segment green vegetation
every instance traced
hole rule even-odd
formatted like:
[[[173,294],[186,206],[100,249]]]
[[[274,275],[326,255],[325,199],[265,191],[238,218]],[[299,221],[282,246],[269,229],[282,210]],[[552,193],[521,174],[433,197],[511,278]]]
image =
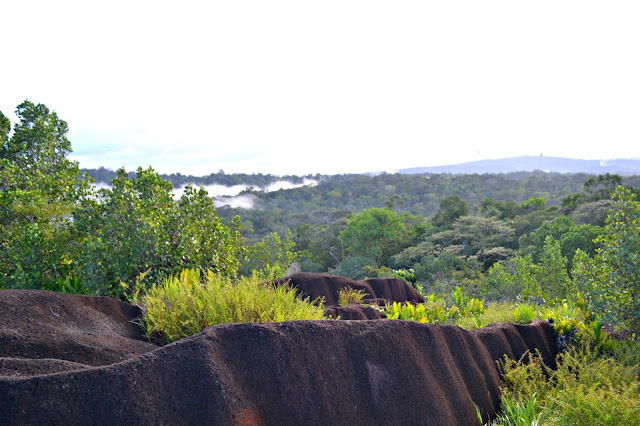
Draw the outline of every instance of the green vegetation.
[[[80,174],[77,163],[67,159],[66,155],[71,152],[71,145],[66,136],[68,125],[45,106],[26,101],[17,107],[16,114],[19,120],[10,136],[10,122],[0,111],[0,260],[0,288],[31,288],[38,286],[54,289],[70,275],[72,270],[73,232],[71,219],[73,207],[89,190],[88,181]]]
[[[10,136],[10,121],[0,112],[0,259],[0,288],[33,288],[124,297],[119,281],[133,282],[140,273],[147,271],[148,282],[156,281],[187,268],[199,267],[215,271],[228,276],[236,275],[246,250],[241,241],[239,217],[223,223],[206,192],[187,187],[179,200],[174,200],[171,191],[172,187],[150,168],[146,170],[139,168],[135,177],[131,178],[121,169],[112,181],[112,188],[96,190],[90,185],[91,179],[80,173],[77,164],[65,158],[72,150],[66,135],[69,126],[45,106],[26,101],[17,108],[16,113],[20,121]]]
[[[345,287],[339,291],[339,305],[343,306],[351,304],[360,304],[365,296],[370,295],[363,290],[357,290],[350,287]]]
[[[45,106],[26,101],[17,107],[15,128],[0,111],[0,288],[39,289],[130,298],[142,306],[146,314],[142,321],[148,335],[170,341],[196,333],[211,323],[322,318],[322,310],[284,287],[274,287],[261,283],[294,271],[327,272],[355,279],[392,276],[403,278],[427,298],[425,304],[395,304],[385,307],[389,318],[477,328],[498,321],[526,323],[534,319],[553,319],[563,353],[556,372],[546,371],[536,358],[503,365],[506,380],[501,424],[591,424],[624,423],[638,418],[638,343],[615,343],[602,329],[616,327],[627,337],[640,330],[640,177],[564,175],[543,172],[475,175],[364,175],[306,176],[319,181],[318,186],[268,192],[246,189],[256,201],[256,209],[215,208],[207,192],[187,186],[178,200],[171,191],[188,183],[263,186],[282,179],[302,184],[303,176],[228,175],[221,171],[202,178],[179,175],[161,176],[151,168],[130,172],[101,169],[91,173],[112,187],[95,190],[91,178],[66,157],[71,153],[67,124]],[[354,291],[341,293],[341,303],[360,302],[365,295]],[[611,377],[599,377],[598,369],[612,371]]]
[[[148,337],[170,342],[193,335],[213,324],[249,322],[275,322],[293,320],[314,320],[325,319],[322,304],[317,301],[304,300],[298,295],[296,290],[264,283],[258,276],[245,277],[235,280],[209,270],[202,280],[200,270],[186,269],[177,276],[170,276],[146,291],[142,291],[139,285],[132,289],[134,302],[141,306],[144,314],[141,321]]]
[[[285,276],[292,263],[296,262],[298,258],[298,254],[295,250],[295,244],[291,231],[287,230],[282,238],[278,233],[271,233],[261,240],[248,247],[247,257],[243,263],[240,271],[244,276],[251,275],[255,270],[262,279],[274,279],[281,278]]]
[[[640,356],[640,346],[637,341],[631,342],[619,342],[615,349],[604,355],[599,351],[599,346],[586,339],[560,354],[557,361],[557,370],[552,370],[545,366],[540,357],[528,354],[519,361],[510,360],[507,356],[499,363],[503,376],[502,401],[502,411],[492,425],[566,425],[570,424],[593,425],[636,425],[640,416],[640,385],[638,360]]]
[[[233,220],[228,227],[222,223],[206,191],[187,187],[179,200],[173,200],[170,183],[162,180],[151,168],[145,170],[139,168],[135,179],[130,179],[122,169],[109,189],[101,189],[96,193],[84,198],[74,211],[74,229],[78,234],[76,262],[78,273],[83,276],[83,283],[89,291],[99,294],[120,295],[120,281],[131,282],[143,271],[150,270],[148,281],[154,281],[170,275],[177,274],[184,268],[203,268],[233,277],[237,272],[245,250],[240,241],[239,219]]]
[[[485,313],[484,303],[476,298],[465,295],[460,287],[456,287],[446,299],[433,295],[429,295],[423,304],[414,304],[407,302],[403,304],[396,302],[392,304],[387,304],[385,308],[388,319],[396,319],[416,321],[423,323],[446,324],[452,324],[461,325],[464,319],[471,317],[475,319],[476,328],[481,327],[481,315]]]

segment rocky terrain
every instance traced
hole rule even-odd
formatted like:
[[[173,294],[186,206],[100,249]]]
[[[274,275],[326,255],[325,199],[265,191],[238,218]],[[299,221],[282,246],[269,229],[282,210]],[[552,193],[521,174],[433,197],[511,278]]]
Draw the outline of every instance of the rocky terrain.
[[[146,341],[136,321],[141,312],[137,307],[109,298],[24,290],[0,290],[0,424],[215,424],[219,425],[404,424],[477,424],[476,404],[485,418],[494,416],[499,406],[500,378],[495,362],[505,354],[517,360],[528,350],[538,349],[548,364],[553,365],[556,353],[552,326],[543,321],[527,325],[496,324],[471,332],[457,327],[378,319],[359,321],[341,320],[248,324],[226,324],[209,327],[197,335],[160,347]],[[290,280],[312,298],[318,293],[327,298],[344,284],[370,285],[372,299],[394,298],[417,301],[410,287],[401,290],[398,283],[381,281],[349,282],[337,277],[301,274]],[[329,307],[357,312],[357,317],[367,318],[366,309]]]

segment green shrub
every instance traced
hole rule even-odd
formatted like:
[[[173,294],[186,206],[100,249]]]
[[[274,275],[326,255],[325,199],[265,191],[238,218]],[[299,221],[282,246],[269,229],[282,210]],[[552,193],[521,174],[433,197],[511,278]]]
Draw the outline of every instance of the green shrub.
[[[636,362],[620,359],[618,353],[638,353],[638,342],[621,343],[622,352],[616,349],[611,356],[602,354],[587,336],[582,340],[557,357],[557,370],[551,370],[544,365],[539,355],[533,356],[529,353],[517,362],[506,358],[498,364],[503,377],[502,398],[502,411],[492,424],[497,425],[535,424],[556,425],[576,424],[585,425],[617,425],[638,424],[640,417],[640,382],[638,374],[640,368]]]
[[[118,297],[122,295],[119,283],[123,281],[130,283],[143,271],[149,271],[148,278],[154,282],[177,273],[186,268],[200,268],[232,276],[236,275],[246,252],[241,240],[239,217],[233,218],[226,225],[218,214],[212,200],[204,189],[187,186],[179,200],[173,200],[172,185],[151,168],[146,169],[138,168],[135,178],[131,179],[124,169],[119,170],[116,178],[111,181],[112,189],[104,188],[86,196],[74,212],[74,230],[83,236],[77,248],[77,254],[74,260],[87,292]]]
[[[353,288],[349,287],[345,287],[339,291],[339,302],[342,307],[349,304],[360,304],[363,298],[370,295],[363,290],[357,290]]]
[[[205,279],[201,281],[200,270],[186,269],[178,276],[171,276],[142,294],[135,289],[133,299],[142,307],[143,313],[141,323],[145,330],[148,338],[159,338],[168,342],[193,335],[211,325],[223,323],[258,322],[275,322],[291,320],[314,320],[325,319],[321,303],[313,304],[318,301],[303,300],[294,289],[290,289],[285,286],[274,286],[264,283],[256,276],[241,278],[235,282],[229,278],[209,271]]]
[[[528,304],[523,304],[516,307],[513,312],[513,316],[516,322],[523,324],[529,323],[535,319],[538,314],[535,306]]]
[[[582,251],[576,252],[574,260],[572,274],[576,288],[582,292],[592,308],[611,322],[633,329],[640,329],[640,299],[638,295],[640,291],[640,228],[640,201],[635,193],[626,187],[618,187],[612,198],[612,205],[606,220],[606,225],[601,236],[594,241],[601,246],[594,257],[590,257]]]

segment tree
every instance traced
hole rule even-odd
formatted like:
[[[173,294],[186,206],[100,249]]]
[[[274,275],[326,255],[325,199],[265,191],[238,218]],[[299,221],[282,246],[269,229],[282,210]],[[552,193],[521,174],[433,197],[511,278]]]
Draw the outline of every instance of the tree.
[[[574,259],[573,275],[579,290],[584,292],[594,307],[621,325],[630,327],[636,330],[640,329],[640,202],[637,195],[627,187],[619,186],[613,195],[611,208],[602,234],[595,242],[601,245],[594,257],[590,258],[583,252],[577,253]]]
[[[293,239],[293,233],[288,229],[282,237],[278,233],[272,232],[260,241],[248,248],[248,253],[247,260],[243,263],[241,271],[243,275],[248,276],[255,272],[263,279],[275,279],[284,277],[292,263],[296,261],[298,257],[296,250],[296,245]]]
[[[451,225],[451,229],[434,234],[429,239],[442,250],[448,251],[467,260],[471,258],[477,260],[487,268],[491,266],[495,261],[506,258],[511,252],[506,247],[514,234],[514,229],[502,221],[492,218],[469,216],[464,216],[459,218]]]
[[[121,282],[132,283],[141,272],[150,271],[146,276],[150,282],[177,273],[185,268],[196,268],[207,269],[225,275],[236,275],[245,250],[240,241],[239,218],[233,219],[228,227],[223,224],[205,190],[196,190],[188,185],[178,202],[173,199],[172,185],[160,177],[152,168],[146,169],[138,168],[135,179],[130,179],[124,169],[119,170],[111,189],[100,189],[96,194],[86,197],[74,212],[74,229],[84,237],[78,249],[78,266],[88,291],[95,294],[122,295]]]
[[[537,229],[529,234],[522,235],[519,239],[519,246],[521,253],[530,254],[536,262],[540,261],[546,238],[550,236],[557,240],[559,240],[572,229],[575,227],[574,222],[569,218],[565,216],[558,216],[551,221],[543,224]]]
[[[0,146],[4,147],[9,137],[10,128],[11,128],[10,120],[0,111]]]
[[[71,210],[81,195],[88,191],[89,179],[81,174],[76,163],[65,158],[71,151],[71,145],[66,136],[68,129],[67,123],[60,119],[57,114],[41,104],[34,104],[27,100],[18,106],[16,111],[19,121],[15,126],[13,134],[9,137],[10,121],[0,112],[0,238],[0,257],[4,260],[0,266],[0,287],[25,288],[55,288],[57,282],[70,274],[72,260],[71,253]]]
[[[540,263],[541,268],[537,270],[536,277],[540,285],[543,296],[548,300],[562,300],[570,298],[575,294],[570,277],[569,278],[567,267],[567,258],[562,255],[560,242],[555,239],[551,236],[547,236],[545,239],[541,262]]]
[[[401,217],[392,210],[385,208],[371,208],[363,211],[349,218],[345,229],[341,232],[340,237],[350,255],[357,255],[372,259],[378,264],[370,266],[386,266],[391,255],[396,252],[406,235],[407,231]]]
[[[441,200],[439,210],[433,219],[433,225],[441,227],[446,227],[452,224],[458,218],[469,214],[469,206],[467,202],[456,195],[445,197]]]
[[[543,210],[546,205],[546,200],[542,197],[529,197],[529,199],[525,201],[521,204],[521,211],[526,214],[536,210]]]

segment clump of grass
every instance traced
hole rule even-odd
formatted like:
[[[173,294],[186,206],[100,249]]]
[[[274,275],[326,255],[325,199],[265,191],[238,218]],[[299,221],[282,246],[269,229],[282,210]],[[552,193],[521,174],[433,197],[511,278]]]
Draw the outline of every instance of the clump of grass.
[[[513,312],[513,316],[516,322],[523,324],[527,324],[534,320],[538,315],[537,308],[533,305],[527,304],[523,304],[516,307]]]
[[[169,277],[142,294],[135,293],[135,302],[139,304],[144,312],[141,322],[148,338],[158,338],[170,342],[193,335],[213,324],[249,322],[275,322],[291,320],[310,320],[325,319],[321,303],[300,298],[295,289],[290,289],[285,286],[275,286],[262,282],[257,275],[234,280],[209,271],[203,281],[199,270],[186,269],[180,275]]]
[[[349,287],[345,287],[339,291],[339,302],[342,307],[349,304],[360,304],[364,297],[370,295],[361,289],[357,290],[353,288]]]

